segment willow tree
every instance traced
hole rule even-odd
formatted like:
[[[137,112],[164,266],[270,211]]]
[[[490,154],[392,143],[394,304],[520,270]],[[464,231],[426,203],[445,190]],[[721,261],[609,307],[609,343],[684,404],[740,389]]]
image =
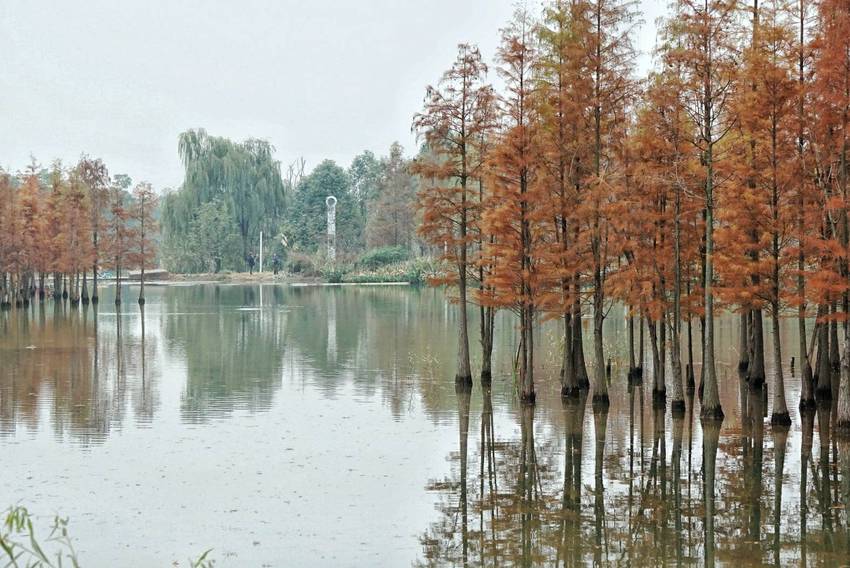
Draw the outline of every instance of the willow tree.
[[[413,171],[421,177],[425,187],[420,193],[420,206],[422,210],[422,223],[419,231],[427,241],[443,249],[445,259],[453,265],[453,270],[446,283],[457,284],[459,299],[459,342],[456,381],[471,382],[467,305],[468,289],[469,253],[473,238],[470,229],[472,218],[478,210],[474,180],[477,173],[473,169],[472,150],[479,133],[488,125],[480,108],[491,100],[492,88],[484,83],[487,68],[477,47],[467,44],[459,44],[457,57],[451,68],[444,73],[436,87],[427,87],[423,111],[414,117],[413,127],[423,138],[431,151],[428,157],[413,163]]]
[[[178,151],[186,173],[181,191],[188,203],[188,217],[167,217],[175,224],[167,228],[178,233],[186,231],[191,221],[191,213],[200,205],[216,199],[222,199],[237,225],[242,242],[243,258],[247,256],[249,245],[261,230],[276,231],[283,214],[285,205],[284,184],[281,176],[280,163],[273,158],[274,147],[266,141],[252,138],[240,143],[221,137],[211,136],[203,129],[185,131],[179,136]]]

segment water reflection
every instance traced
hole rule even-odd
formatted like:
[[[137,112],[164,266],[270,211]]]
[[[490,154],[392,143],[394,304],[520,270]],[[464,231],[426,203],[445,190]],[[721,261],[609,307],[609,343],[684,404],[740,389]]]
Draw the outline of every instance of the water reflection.
[[[491,393],[482,392],[481,441],[477,448],[468,448],[469,392],[458,393],[460,437],[459,454],[451,453],[453,477],[430,483],[427,489],[437,495],[441,517],[421,537],[423,565],[556,565],[560,566],[649,565],[725,565],[733,562],[746,565],[843,565],[850,550],[846,505],[850,486],[846,444],[829,437],[830,405],[818,408],[820,448],[817,462],[811,462],[816,413],[804,412],[799,430],[771,426],[766,433],[765,388],[752,389],[742,382],[740,422],[730,428],[711,422],[694,422],[700,410],[691,396],[685,413],[671,416],[637,385],[628,387],[624,408],[592,411],[586,397],[563,400],[560,435],[548,430],[541,438],[535,408],[521,407],[517,410],[518,434],[493,432]],[[609,423],[624,421],[628,431],[623,439],[610,439]],[[467,462],[478,459],[476,491],[469,491]],[[787,467],[789,445],[794,452],[797,443],[800,451],[797,471]],[[479,511],[478,527],[470,533],[467,511]],[[822,517],[815,523],[807,513],[813,505]],[[787,482],[797,476],[798,484]]]
[[[509,317],[498,319],[492,387],[454,390],[455,313],[439,290],[371,287],[343,288],[202,285],[151,289],[144,309],[129,301],[112,312],[107,290],[99,307],[71,309],[62,303],[33,304],[27,311],[0,312],[0,452],[17,456],[23,465],[0,473],[7,500],[32,500],[50,511],[67,511],[90,523],[88,547],[96,549],[104,525],[97,514],[147,487],[164,518],[181,520],[170,538],[197,542],[195,527],[206,521],[205,536],[228,543],[235,556],[221,565],[258,565],[296,548],[308,556],[343,554],[353,563],[374,564],[392,539],[393,564],[446,565],[602,565],[839,564],[850,554],[850,468],[847,443],[834,437],[834,401],[800,412],[790,430],[768,426],[772,369],[763,388],[752,389],[737,376],[738,340],[734,317],[718,323],[722,400],[728,416],[721,427],[699,421],[699,400],[691,392],[685,412],[673,415],[652,402],[653,365],[646,365],[643,384],[628,385],[627,320],[614,309],[605,324],[612,355],[611,407],[594,409],[587,397],[561,400],[559,328],[546,325],[539,333],[538,405],[533,408],[518,404],[510,375],[517,331]],[[45,492],[32,464],[55,463],[48,475],[91,476],[79,452],[96,459],[104,482],[124,489],[95,504],[88,492],[75,493],[60,481]],[[215,503],[168,501],[160,495],[194,486],[197,477],[217,487]],[[148,467],[131,490],[127,462]],[[800,375],[788,378],[790,407],[799,399]],[[783,322],[783,340],[795,344],[796,322]],[[246,518],[256,534],[247,539],[235,516]],[[112,524],[125,530],[139,524],[121,517]],[[332,498],[316,486],[342,487]],[[391,499],[386,496],[389,479],[397,482]],[[181,465],[181,472],[169,471],[169,460]],[[364,508],[375,512],[361,523]]]

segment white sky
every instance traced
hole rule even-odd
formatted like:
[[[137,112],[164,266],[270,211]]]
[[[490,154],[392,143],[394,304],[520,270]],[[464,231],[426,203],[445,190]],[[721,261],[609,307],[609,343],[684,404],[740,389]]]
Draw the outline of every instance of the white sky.
[[[499,37],[498,31],[513,12],[513,0],[0,0],[0,166],[12,171],[24,168],[32,154],[45,166],[58,157],[70,165],[84,152],[104,159],[111,173],[128,173],[135,181],[148,180],[158,188],[179,186],[183,174],[176,148],[179,132],[202,126],[210,133],[240,140],[250,136],[268,139],[277,149],[277,158],[285,165],[300,156],[306,157],[308,170],[327,157],[347,166],[353,156],[368,148],[381,156],[395,139],[413,153],[415,141],[410,129],[412,114],[420,109],[425,86],[436,81],[453,60],[458,42],[478,43],[486,59],[492,59]],[[655,44],[655,18],[662,13],[667,0],[641,0],[646,23],[638,36],[638,47],[647,53]],[[649,57],[643,56],[640,66],[649,67]]]

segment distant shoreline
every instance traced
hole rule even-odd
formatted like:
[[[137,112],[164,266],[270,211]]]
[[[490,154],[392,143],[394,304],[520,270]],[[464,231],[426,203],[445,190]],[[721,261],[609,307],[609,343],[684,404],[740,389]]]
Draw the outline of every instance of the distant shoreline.
[[[254,273],[221,273],[173,274],[162,271],[151,271],[150,280],[146,274],[145,286],[179,286],[209,284],[276,284],[300,287],[320,286],[325,287],[352,286],[411,286],[410,282],[387,281],[383,282],[327,282],[318,277],[299,277],[289,274],[280,274],[276,277],[272,272]],[[139,284],[139,273],[134,273],[126,277],[122,277],[121,282],[128,285]],[[101,278],[98,280],[107,285],[116,283],[115,277]]]

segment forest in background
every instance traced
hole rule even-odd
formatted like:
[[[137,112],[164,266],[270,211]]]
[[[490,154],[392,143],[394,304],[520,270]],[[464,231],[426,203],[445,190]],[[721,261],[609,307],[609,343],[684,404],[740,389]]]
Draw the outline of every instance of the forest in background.
[[[375,254],[391,260],[404,260],[422,252],[422,245],[416,234],[415,209],[418,181],[409,169],[409,161],[398,143],[391,144],[386,156],[378,157],[369,150],[357,155],[346,170],[331,160],[325,160],[308,172],[303,159],[296,160],[283,171],[268,142],[252,139],[240,143],[210,135],[201,129],[187,131],[180,135],[179,150],[185,169],[184,183],[179,190],[165,193],[162,206],[163,247],[162,258],[164,266],[172,271],[185,273],[245,270],[245,259],[251,254],[258,255],[260,231],[264,236],[264,257],[270,261],[276,254],[291,273],[311,273],[332,269],[326,258],[327,210],[325,200],[330,194],[336,197],[337,267],[345,267],[361,260],[368,265]],[[372,256],[361,257],[369,250],[375,250]]]

